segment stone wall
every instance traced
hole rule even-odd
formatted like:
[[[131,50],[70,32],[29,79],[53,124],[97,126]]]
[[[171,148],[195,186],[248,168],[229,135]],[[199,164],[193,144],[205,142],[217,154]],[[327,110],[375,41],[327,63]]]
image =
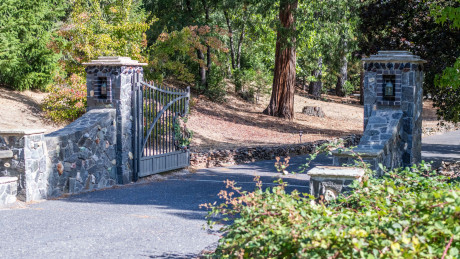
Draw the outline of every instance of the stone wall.
[[[315,148],[329,141],[323,140],[320,141],[298,144],[275,146],[244,147],[233,149],[221,149],[203,150],[199,151],[191,149],[190,163],[192,167],[199,168],[216,167],[248,163],[263,160],[271,160],[278,156],[280,157],[302,155],[312,153]],[[357,135],[351,135],[343,138],[344,142],[346,146],[352,146],[357,145],[361,137]]]
[[[334,151],[334,165],[353,164],[355,159],[356,159],[355,154],[359,154],[363,160],[365,162],[370,164],[372,169],[377,171],[380,175],[382,173],[378,165],[379,163],[388,168],[394,168],[402,166],[402,155],[404,152],[404,146],[401,139],[403,120],[403,113],[401,110],[392,108],[387,108],[374,111],[371,116],[358,146],[351,152],[344,152]]]
[[[18,185],[17,189],[18,199],[25,201],[39,200],[47,197],[48,183],[48,174],[46,171],[46,147],[43,130],[13,130],[11,131],[0,131],[0,150],[12,150],[12,157],[8,157],[0,159],[0,176],[12,176],[18,178]]]
[[[49,175],[49,197],[57,197],[67,193],[77,193],[112,186],[117,183],[117,164],[116,155],[117,145],[116,130],[117,126],[115,109],[97,109],[88,112],[80,118],[61,130],[45,135],[47,148],[48,160],[47,171]]]
[[[0,176],[10,176],[19,178],[17,189],[18,199],[26,202],[60,196],[67,193],[74,193],[112,186],[117,183],[117,168],[116,151],[117,147],[116,128],[116,109],[98,109],[90,111],[66,127],[55,132],[45,135],[39,130],[0,131],[0,148],[3,152],[11,152],[11,155],[0,157]]]

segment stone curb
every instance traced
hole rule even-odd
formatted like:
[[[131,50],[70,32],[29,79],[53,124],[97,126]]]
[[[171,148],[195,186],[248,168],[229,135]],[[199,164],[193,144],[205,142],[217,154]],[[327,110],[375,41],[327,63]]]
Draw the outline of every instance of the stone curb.
[[[316,147],[328,142],[332,142],[335,140],[320,140],[318,141],[291,145],[269,146],[243,147],[232,149],[217,149],[201,151],[197,151],[191,150],[190,161],[190,166],[197,168],[219,167],[226,166],[249,163],[262,160],[271,160],[277,157],[293,156],[310,154],[314,151]],[[353,134],[342,138],[347,146],[356,146],[362,136]]]

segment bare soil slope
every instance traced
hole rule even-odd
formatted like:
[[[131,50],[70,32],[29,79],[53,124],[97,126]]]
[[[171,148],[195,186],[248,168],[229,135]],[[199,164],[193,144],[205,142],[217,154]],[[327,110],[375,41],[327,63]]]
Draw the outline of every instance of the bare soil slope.
[[[258,104],[248,103],[232,93],[227,96],[227,102],[219,104],[212,102],[201,96],[193,97],[191,103],[191,114],[187,126],[194,131],[194,137],[192,145],[193,149],[224,148],[247,146],[287,144],[299,143],[300,139],[299,132],[302,131],[302,143],[322,139],[328,139],[353,134],[362,134],[363,112],[362,106],[353,103],[357,103],[357,99],[349,98],[340,98],[333,96],[324,95],[324,101],[309,99],[301,93],[295,96],[295,119],[291,121],[264,115],[262,111],[268,106],[269,97],[265,96],[260,99]],[[47,93],[32,91],[19,92],[0,88],[0,129],[13,129],[30,128],[45,129],[48,133],[56,130],[66,125],[55,125],[45,118],[40,106]],[[430,101],[426,101],[424,105],[424,128],[436,129],[438,121]],[[325,114],[324,118],[313,117],[302,114],[302,110],[305,105],[312,106],[318,106],[322,108]]]
[[[47,132],[52,132],[62,127],[64,125],[56,125],[45,119],[42,111],[40,105],[47,94],[36,91],[23,91],[25,92],[12,91],[4,88],[0,88],[0,130],[13,129],[22,129],[26,128],[43,129]]]

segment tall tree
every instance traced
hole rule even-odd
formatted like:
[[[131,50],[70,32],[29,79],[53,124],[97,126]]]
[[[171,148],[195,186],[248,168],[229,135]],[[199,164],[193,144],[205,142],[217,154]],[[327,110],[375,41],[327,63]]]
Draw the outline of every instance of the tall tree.
[[[294,118],[294,97],[296,73],[296,34],[295,15],[298,5],[298,0],[280,0],[279,15],[280,27],[278,28],[276,45],[275,62],[274,75],[271,98],[268,106],[263,112],[268,115],[282,117],[291,120]]]

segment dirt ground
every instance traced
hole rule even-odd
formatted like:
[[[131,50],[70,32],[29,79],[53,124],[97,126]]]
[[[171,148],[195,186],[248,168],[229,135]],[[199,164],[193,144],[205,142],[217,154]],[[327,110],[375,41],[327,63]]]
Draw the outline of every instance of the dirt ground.
[[[322,139],[329,139],[346,135],[362,133],[363,111],[356,97],[340,98],[329,95],[323,95],[323,100],[316,100],[310,99],[304,94],[300,93],[295,96],[295,119],[291,121],[264,115],[262,112],[269,102],[269,96],[261,97],[258,104],[248,103],[235,95],[229,94],[225,103],[220,104],[212,102],[201,96],[193,97],[191,103],[191,115],[187,125],[194,133],[192,148],[199,149],[265,145],[289,144],[312,141]],[[48,133],[56,130],[66,125],[56,125],[47,120],[40,108],[40,104],[47,94],[33,91],[18,92],[0,88],[0,130],[7,129],[30,128],[45,129]],[[423,115],[424,119],[423,127],[436,128],[438,121],[430,101],[425,101]],[[325,114],[324,118],[313,117],[302,114],[302,110],[305,105],[312,106],[318,106],[322,108]],[[298,134],[302,130],[302,139]]]
[[[36,91],[25,91],[23,92],[13,91],[0,87],[0,130],[13,129],[28,129],[32,128],[37,129],[43,129],[47,132],[52,132],[64,126],[65,125],[56,125],[45,119],[44,114],[39,106],[47,95],[48,94]]]

